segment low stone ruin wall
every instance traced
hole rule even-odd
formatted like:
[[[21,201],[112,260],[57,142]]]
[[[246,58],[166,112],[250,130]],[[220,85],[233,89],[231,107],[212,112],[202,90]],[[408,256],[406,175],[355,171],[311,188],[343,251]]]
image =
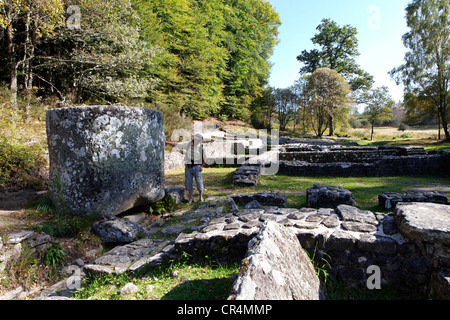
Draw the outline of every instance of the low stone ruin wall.
[[[379,206],[386,210],[391,210],[395,208],[398,203],[405,202],[424,202],[442,204],[450,204],[447,197],[440,193],[435,191],[431,192],[408,192],[404,193],[392,192],[387,192],[379,195]]]
[[[264,209],[242,210],[233,214],[227,214],[213,219],[204,227],[190,234],[181,234],[175,242],[175,251],[214,257],[223,261],[241,261],[246,255],[248,242],[257,234],[265,221],[275,221],[289,229],[296,234],[302,247],[311,253],[316,250],[316,255],[322,256],[329,262],[336,277],[350,285],[367,289],[368,270],[370,266],[377,265],[381,271],[381,286],[394,288],[415,298],[431,297],[441,299],[450,297],[450,286],[448,282],[450,259],[450,250],[448,238],[431,240],[435,230],[421,230],[430,233],[429,237],[417,236],[419,227],[409,232],[411,224],[406,217],[414,216],[414,213],[404,213],[398,210],[394,216],[363,211],[351,206],[342,205],[335,209]],[[440,213],[447,221],[443,224],[449,227],[450,206],[440,206]],[[438,212],[436,208],[426,207],[434,204],[421,204],[422,217],[427,216],[431,210]],[[445,231],[440,233],[449,236],[450,230]]]
[[[450,299],[450,206],[430,203],[400,203],[393,214],[374,213],[343,204],[334,209],[319,209],[305,208],[301,209],[268,207],[259,209],[225,210],[227,203],[234,200],[227,198],[218,200],[186,214],[185,220],[199,219],[204,223],[193,231],[184,225],[177,233],[178,237],[173,241],[146,238],[116,247],[83,267],[82,274],[123,273],[129,271],[139,271],[151,266],[159,265],[168,259],[175,259],[185,253],[203,258],[208,256],[221,262],[241,262],[241,268],[229,299],[249,298],[272,299],[271,292],[264,291],[264,281],[269,281],[271,288],[287,294],[286,299],[304,298],[312,299],[321,298],[315,277],[309,272],[302,273],[301,279],[292,278],[296,270],[290,269],[292,265],[301,264],[303,268],[310,268],[298,251],[303,249],[307,251],[310,257],[315,256],[316,263],[329,265],[328,271],[337,279],[348,285],[367,290],[374,270],[379,269],[379,287],[396,289],[407,297],[412,298]],[[282,291],[294,283],[306,284],[300,294]],[[38,299],[61,294],[47,291]],[[297,244],[290,243],[292,236],[298,240]],[[176,226],[163,227],[162,232]]]
[[[244,165],[237,169],[234,174],[232,184],[234,186],[244,186],[242,187],[251,186],[256,186],[261,176],[261,166],[257,165]]]
[[[312,163],[330,163],[335,162],[364,163],[368,163],[381,160],[386,157],[413,156],[422,156],[427,154],[423,148],[403,147],[382,147],[378,148],[374,147],[347,147],[349,148],[325,149],[326,150],[311,151],[285,152],[280,154],[280,161],[302,161]]]
[[[245,205],[251,202],[256,200],[260,205],[265,206],[272,206],[281,208],[285,208],[287,205],[287,195],[282,194],[278,191],[268,191],[252,194],[239,194],[231,196],[234,202],[238,205]]]
[[[450,152],[445,153],[428,155],[426,156],[387,156],[377,161],[369,163],[336,162],[326,163],[312,163],[301,161],[280,161],[279,166],[278,174],[282,175],[297,176],[381,176],[412,175],[441,174],[445,172],[450,172]]]

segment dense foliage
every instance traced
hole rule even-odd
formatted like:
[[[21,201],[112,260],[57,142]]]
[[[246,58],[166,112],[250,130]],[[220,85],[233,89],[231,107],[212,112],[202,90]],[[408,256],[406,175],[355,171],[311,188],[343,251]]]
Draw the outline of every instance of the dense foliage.
[[[0,81],[10,84],[15,99],[16,93],[37,85],[40,95],[56,95],[62,100],[71,103],[108,103],[127,102],[139,100],[145,106],[161,110],[167,117],[185,115],[198,119],[213,115],[248,120],[250,116],[250,104],[261,95],[269,77],[270,58],[278,37],[279,16],[266,0],[110,0],[52,0],[51,7],[42,7],[41,1],[1,0],[0,5],[0,62]]]
[[[414,0],[406,7],[406,15],[407,25],[410,30],[403,37],[404,46],[410,50],[405,55],[405,63],[391,71],[391,76],[395,78],[398,83],[403,83],[406,89],[405,105],[411,113],[416,114],[417,109],[421,109],[426,114],[434,113],[444,130],[446,139],[450,141],[450,132],[448,128],[450,113],[448,109],[450,98],[449,92],[450,76],[450,2],[446,0]]]

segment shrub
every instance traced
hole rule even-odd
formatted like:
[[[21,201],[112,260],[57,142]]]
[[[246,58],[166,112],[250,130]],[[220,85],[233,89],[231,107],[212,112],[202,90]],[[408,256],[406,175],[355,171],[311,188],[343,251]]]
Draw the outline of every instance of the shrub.
[[[403,132],[407,130],[409,128],[408,125],[404,124],[406,123],[401,123],[398,128],[398,130]]]
[[[155,203],[151,204],[148,211],[151,214],[159,215],[167,213],[171,213],[175,211],[177,206],[175,200],[169,196],[166,195],[163,199]]]
[[[40,189],[44,188],[45,182],[45,172],[44,168],[47,162],[43,155],[40,147],[36,145],[25,145],[17,143],[9,143],[4,137],[0,136],[0,185],[11,189],[34,188]]]
[[[98,214],[92,214],[87,217],[80,217],[62,209],[55,209],[49,198],[43,198],[36,206],[38,213],[47,219],[45,222],[31,226],[34,231],[43,232],[53,237],[73,237],[77,236],[82,232],[90,229],[94,221],[98,218]]]
[[[55,268],[58,266],[63,264],[65,260],[65,258],[67,254],[66,253],[59,242],[55,242],[48,248],[45,254],[44,258],[44,262],[47,266],[51,266]]]
[[[10,94],[6,87],[0,85],[0,187],[5,187],[12,190],[16,190],[26,188],[44,189],[46,184],[47,164],[44,122],[34,120],[37,118],[41,118],[46,108],[36,99],[32,99],[32,103],[30,110],[31,120],[26,124],[22,119],[22,111],[21,106],[23,103],[22,99],[18,96],[19,110],[13,110],[10,105]]]

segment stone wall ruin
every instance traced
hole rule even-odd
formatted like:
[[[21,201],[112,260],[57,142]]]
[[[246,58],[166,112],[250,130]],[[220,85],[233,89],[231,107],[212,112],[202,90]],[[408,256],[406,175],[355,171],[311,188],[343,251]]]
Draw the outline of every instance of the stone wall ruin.
[[[287,299],[306,297],[313,299],[321,298],[314,275],[310,275],[300,280],[292,280],[286,265],[281,266],[286,256],[296,256],[292,250],[306,250],[310,256],[324,257],[330,265],[329,271],[339,280],[351,286],[367,290],[368,270],[370,266],[378,266],[381,272],[381,288],[391,288],[403,293],[403,297],[418,299],[450,299],[450,205],[416,203],[398,204],[395,213],[385,214],[361,210],[352,206],[342,205],[334,209],[320,209],[305,208],[301,209],[268,207],[259,209],[225,210],[226,204],[231,198],[213,201],[182,215],[188,220],[196,218],[204,223],[194,231],[186,229],[173,241],[144,238],[128,244],[118,246],[83,267],[85,274],[121,273],[129,271],[139,271],[151,266],[161,265],[166,259],[175,259],[185,253],[202,258],[208,256],[221,262],[241,262],[241,269],[229,299],[242,297],[277,298],[261,289],[256,297],[255,283],[264,290],[266,280],[271,282],[271,287],[282,291],[295,281],[302,281],[312,288],[303,290],[301,295],[283,296]],[[300,243],[294,245],[285,239],[277,242],[281,254],[273,254],[273,238],[281,228]],[[254,273],[247,273],[253,268],[260,268],[271,277],[260,277]],[[300,264],[309,265],[306,261]]]
[[[442,172],[450,172],[450,152],[446,151],[426,153],[424,148],[416,147],[344,147],[323,148],[313,151],[291,151],[296,149],[292,146],[287,149],[291,152],[280,152],[280,161],[278,174],[294,176],[385,176],[408,175],[442,174]]]
[[[450,206],[434,204],[422,204],[418,207],[414,202],[406,209],[399,209],[393,214],[384,214],[361,210],[352,206],[342,205],[334,209],[318,209],[304,208],[300,210],[294,209],[246,209],[230,214],[221,215],[211,219],[205,226],[190,234],[181,234],[174,243],[176,251],[202,256],[207,255],[223,261],[240,261],[245,257],[249,241],[254,238],[266,221],[273,221],[287,228],[296,235],[302,247],[312,254],[315,250],[317,255],[326,256],[337,279],[356,287],[367,288],[367,269],[374,264],[381,269],[381,286],[394,288],[413,298],[450,299],[450,249],[448,239],[450,232]],[[438,221],[444,221],[443,226],[436,228],[432,223],[420,226],[422,221],[426,221],[431,209]],[[410,219],[418,214],[421,219]],[[415,227],[413,221],[419,221]],[[412,227],[415,232],[408,232]]]

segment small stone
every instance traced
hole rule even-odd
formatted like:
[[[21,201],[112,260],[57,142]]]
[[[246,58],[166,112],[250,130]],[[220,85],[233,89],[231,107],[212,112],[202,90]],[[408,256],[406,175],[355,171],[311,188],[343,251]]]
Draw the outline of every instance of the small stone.
[[[322,224],[328,228],[334,228],[338,226],[339,226],[340,223],[338,218],[337,215],[332,215],[326,218],[322,221]]]
[[[170,235],[176,235],[182,232],[186,227],[185,225],[174,225],[165,228],[161,230],[162,233]]]
[[[150,293],[154,291],[153,290],[155,289],[155,286],[153,285],[147,285],[146,287],[146,291]]]
[[[223,230],[225,231],[230,230],[236,230],[240,228],[240,224],[236,222],[234,223],[228,224],[224,226]]]
[[[80,258],[76,260],[75,260],[74,264],[79,267],[83,267],[85,265],[84,261]]]
[[[257,220],[253,220],[251,221],[250,221],[246,223],[242,226],[242,228],[247,229],[251,229],[255,227],[261,227],[262,224],[263,223]]]
[[[245,205],[245,209],[257,209],[261,208],[261,207],[260,203],[256,200],[254,200]]]
[[[120,294],[123,295],[128,295],[137,293],[139,290],[139,288],[135,285],[132,283],[127,283],[125,286],[120,289]]]
[[[301,220],[306,216],[303,213],[299,212],[295,213],[291,213],[286,217],[292,220]]]
[[[377,227],[374,226],[370,224],[358,222],[348,221],[346,221],[342,223],[342,228],[345,230],[358,232],[367,233],[374,233],[377,231]]]
[[[311,215],[307,217],[305,221],[308,222],[312,222],[316,223],[318,222],[322,222],[323,218],[321,216],[317,215]]]
[[[395,220],[393,217],[387,216],[382,220],[383,232],[388,235],[392,235],[398,233],[399,231],[399,230],[395,222]]]
[[[336,209],[336,211],[341,217],[344,221],[358,222],[362,223],[366,223],[374,225],[378,225],[378,221],[373,213],[369,211],[364,211],[352,206],[346,205],[339,205]]]

